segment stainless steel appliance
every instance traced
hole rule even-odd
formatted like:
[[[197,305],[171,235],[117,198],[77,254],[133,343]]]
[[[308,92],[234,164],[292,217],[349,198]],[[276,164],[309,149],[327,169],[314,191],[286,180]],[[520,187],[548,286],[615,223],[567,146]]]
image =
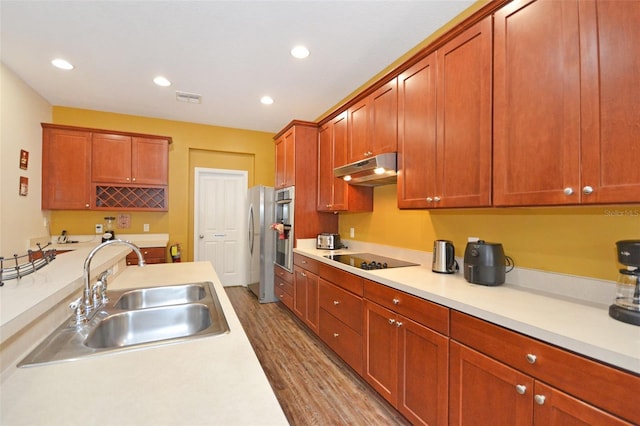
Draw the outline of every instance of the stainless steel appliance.
[[[403,267],[412,266],[419,266],[419,264],[395,259],[368,253],[357,253],[353,254],[341,254],[325,255],[324,257],[338,262],[358,268],[368,270],[382,269]]]
[[[363,160],[357,161],[340,167],[334,168],[334,176],[343,179],[351,185],[370,186],[378,186],[396,183],[397,179],[397,152],[380,154]]]
[[[331,233],[322,233],[317,235],[316,247],[318,249],[335,250],[343,247],[340,241],[340,235]]]
[[[625,265],[625,268],[619,270],[619,277],[616,286],[616,298],[614,303],[609,307],[609,315],[616,320],[635,325],[640,325],[640,240],[624,240],[616,242],[617,255],[619,263]]]
[[[443,273],[449,274],[454,273],[459,269],[455,256],[455,248],[452,242],[448,240],[435,240],[433,248],[432,272]]]
[[[275,190],[275,223],[279,225],[277,229],[275,241],[275,263],[290,272],[293,272],[293,257],[294,235],[294,219],[295,197],[295,188],[292,186],[286,188]]]
[[[505,256],[502,244],[498,243],[491,243],[480,240],[476,242],[469,242],[466,247],[464,258],[464,276],[467,281],[471,283],[492,286],[497,286],[505,283],[505,274],[513,269],[513,262],[510,257]],[[507,263],[510,268],[507,270]]]
[[[259,186],[252,187],[248,191],[248,254],[249,258],[248,287],[258,298],[259,302],[266,303],[278,301],[273,292],[274,278],[273,262],[274,264],[275,234],[270,228],[274,220],[274,192],[273,187]]]

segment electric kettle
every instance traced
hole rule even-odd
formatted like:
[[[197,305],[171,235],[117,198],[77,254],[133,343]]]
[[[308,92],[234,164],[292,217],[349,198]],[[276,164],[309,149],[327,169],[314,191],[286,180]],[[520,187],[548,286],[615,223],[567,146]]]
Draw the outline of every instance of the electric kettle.
[[[455,259],[455,248],[452,242],[448,240],[435,240],[433,248],[432,271],[438,273],[442,273],[451,274],[456,272],[459,268],[456,260]]]

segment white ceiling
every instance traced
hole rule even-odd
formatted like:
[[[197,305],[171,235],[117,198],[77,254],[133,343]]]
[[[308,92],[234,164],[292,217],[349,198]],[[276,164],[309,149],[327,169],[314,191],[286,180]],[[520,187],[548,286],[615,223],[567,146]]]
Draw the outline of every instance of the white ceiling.
[[[277,132],[293,119],[313,121],[473,3],[469,0],[355,1],[199,1],[183,0],[161,1],[73,1],[67,0],[25,1],[0,0],[0,53],[2,62],[49,102],[56,105],[237,128]],[[176,102],[176,90],[203,95],[201,104]],[[289,52],[295,44],[305,44],[312,54],[305,60],[294,59]],[[62,57],[76,66],[72,71],[57,70],[49,62],[56,57]],[[158,75],[163,75],[173,82],[170,87],[158,87],[151,80]],[[261,105],[258,99],[269,94],[276,102],[270,106]]]

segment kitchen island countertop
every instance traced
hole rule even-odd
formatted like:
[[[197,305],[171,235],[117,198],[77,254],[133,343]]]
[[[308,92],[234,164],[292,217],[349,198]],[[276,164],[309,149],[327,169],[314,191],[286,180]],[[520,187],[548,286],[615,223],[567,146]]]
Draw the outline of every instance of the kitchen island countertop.
[[[288,423],[225,292],[209,262],[148,265],[144,268],[128,267],[109,284],[111,289],[131,288],[212,280],[230,328],[230,333],[187,341],[92,357],[70,362],[63,362],[15,369],[2,383],[0,414],[0,424],[15,425],[81,425],[92,424],[115,425],[188,425],[209,424],[234,425],[276,425]]]

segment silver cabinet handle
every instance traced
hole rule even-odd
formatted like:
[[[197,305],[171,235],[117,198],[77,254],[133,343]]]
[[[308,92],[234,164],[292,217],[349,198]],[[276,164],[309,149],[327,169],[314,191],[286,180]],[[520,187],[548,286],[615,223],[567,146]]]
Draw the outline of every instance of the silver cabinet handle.
[[[307,276],[305,272],[301,272],[301,274],[304,278],[305,277]]]
[[[396,298],[395,298],[392,300],[393,304],[398,305],[400,302],[400,300]]]
[[[395,323],[395,319],[390,318],[388,321],[390,325],[393,325]]]
[[[85,208],[89,208],[90,206],[90,205],[88,202],[86,205],[85,203]]]
[[[403,324],[402,322],[398,321],[397,320],[396,325],[398,328],[402,326]]]
[[[517,394],[523,395],[526,393],[526,389],[527,389],[525,385],[523,385],[519,384],[515,386]]]
[[[307,261],[303,260],[300,262],[303,264],[307,264]]]
[[[338,300],[334,300],[333,303],[335,305],[339,305],[340,302]]]
[[[535,395],[534,398],[535,402],[539,405],[544,405],[546,398],[544,395],[537,394],[539,395]]]
[[[335,338],[339,337],[339,333],[333,333],[333,337]]]
[[[134,178],[133,176],[132,181],[135,182],[136,180],[135,176]]]
[[[564,194],[568,196],[573,194],[574,192],[573,188],[569,187],[566,187],[563,192],[564,192]]]
[[[592,193],[593,193],[593,188],[590,186],[585,186],[583,189],[583,194],[588,195]]]
[[[284,283],[282,282],[279,283],[280,286],[284,286]]]
[[[537,358],[537,356],[533,354],[527,354],[526,357],[527,361],[531,364],[534,364],[536,362]]]
[[[427,197],[426,200],[428,202],[433,202],[433,198],[431,197]]]
[[[441,198],[437,196],[435,198],[434,196],[434,201],[437,202],[441,201]]]

